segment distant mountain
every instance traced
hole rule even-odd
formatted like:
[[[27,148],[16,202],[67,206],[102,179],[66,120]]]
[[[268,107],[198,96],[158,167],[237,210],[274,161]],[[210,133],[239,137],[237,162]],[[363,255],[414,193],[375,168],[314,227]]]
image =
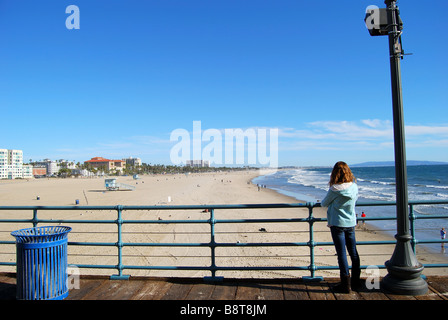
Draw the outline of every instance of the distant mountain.
[[[353,164],[349,166],[351,167],[371,167],[390,166],[394,166],[396,162],[392,161],[370,161],[372,162],[366,162],[357,164]],[[448,162],[425,161],[423,161],[407,160],[407,166],[428,165],[448,165]]]

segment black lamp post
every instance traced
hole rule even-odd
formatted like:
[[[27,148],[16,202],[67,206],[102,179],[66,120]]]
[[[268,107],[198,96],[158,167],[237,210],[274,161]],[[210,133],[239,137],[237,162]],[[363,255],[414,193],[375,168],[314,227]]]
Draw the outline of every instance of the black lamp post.
[[[400,60],[404,54],[401,47],[401,37],[402,23],[399,15],[399,11],[395,0],[385,0],[386,9],[368,9],[365,21],[371,35],[376,36],[389,35],[389,44],[393,110],[396,189],[397,231],[395,237],[397,241],[392,257],[385,263],[388,273],[381,282],[381,288],[386,291],[398,294],[413,295],[425,294],[428,289],[427,283],[420,277],[424,267],[418,262],[411,246],[412,237],[409,231],[409,220],[405,140],[401,79]]]

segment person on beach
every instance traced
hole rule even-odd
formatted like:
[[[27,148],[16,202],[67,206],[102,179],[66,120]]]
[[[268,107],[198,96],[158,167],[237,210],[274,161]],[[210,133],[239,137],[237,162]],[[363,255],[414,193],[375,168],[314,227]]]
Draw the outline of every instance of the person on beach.
[[[441,231],[440,229],[441,239],[441,240],[445,240],[446,236],[446,232],[445,228],[442,227]],[[441,246],[442,247],[444,247],[444,243],[442,241]]]
[[[355,203],[358,196],[358,188],[354,177],[349,167],[345,162],[339,161],[334,166],[331,174],[329,183],[330,187],[327,194],[321,203],[322,207],[328,207],[327,212],[327,218],[333,240],[337,254],[341,282],[333,288],[336,292],[349,293],[350,289],[357,290],[361,287],[360,272],[360,258],[356,246],[355,229],[356,223]],[[350,279],[349,267],[346,254],[346,247],[350,256],[352,264],[352,274]]]

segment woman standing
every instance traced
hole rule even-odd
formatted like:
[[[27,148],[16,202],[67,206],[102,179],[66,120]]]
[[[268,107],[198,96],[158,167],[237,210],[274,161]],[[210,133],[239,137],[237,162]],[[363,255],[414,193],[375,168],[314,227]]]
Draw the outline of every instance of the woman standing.
[[[341,283],[334,288],[337,292],[349,293],[350,289],[357,290],[361,287],[360,276],[360,259],[356,247],[355,230],[356,222],[355,205],[358,195],[358,188],[353,175],[348,165],[344,162],[340,161],[335,164],[332,171],[329,184],[330,188],[326,196],[322,201],[321,206],[328,207],[327,214],[328,226],[330,227],[332,238],[336,249],[340,273]],[[352,276],[350,280],[349,268],[346,253],[346,247],[350,256],[352,264]]]

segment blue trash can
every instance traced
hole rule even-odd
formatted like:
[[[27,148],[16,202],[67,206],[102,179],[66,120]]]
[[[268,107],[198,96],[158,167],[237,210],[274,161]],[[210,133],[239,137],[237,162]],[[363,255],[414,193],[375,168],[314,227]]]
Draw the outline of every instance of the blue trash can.
[[[17,280],[17,291],[16,298],[22,300],[61,300],[68,296],[67,277],[67,237],[72,228],[64,226],[47,226],[17,230],[10,234],[16,238],[16,258]]]

